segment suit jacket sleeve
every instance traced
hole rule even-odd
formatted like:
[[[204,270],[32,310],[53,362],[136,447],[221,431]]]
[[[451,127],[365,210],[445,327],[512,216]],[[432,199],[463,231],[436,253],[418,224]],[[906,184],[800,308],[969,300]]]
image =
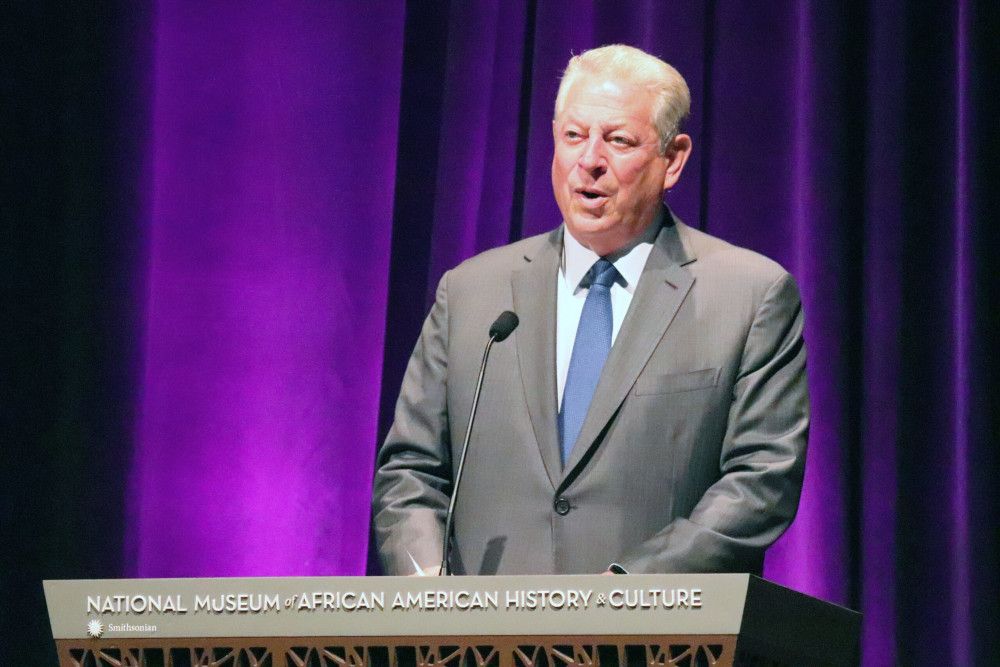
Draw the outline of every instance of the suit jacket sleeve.
[[[809,419],[801,302],[793,277],[783,272],[769,287],[754,316],[746,340],[734,384],[727,426],[721,448],[719,479],[709,487],[688,517],[675,520],[617,560],[629,572],[689,572],[762,571],[764,550],[778,538],[795,517],[802,483]]]
[[[423,569],[440,563],[444,525],[452,484],[449,422],[446,401],[448,328],[447,289],[448,273],[438,285],[435,301],[407,367],[395,410],[394,423],[377,457],[373,494],[373,528],[385,574],[402,575],[415,573],[414,562]]]

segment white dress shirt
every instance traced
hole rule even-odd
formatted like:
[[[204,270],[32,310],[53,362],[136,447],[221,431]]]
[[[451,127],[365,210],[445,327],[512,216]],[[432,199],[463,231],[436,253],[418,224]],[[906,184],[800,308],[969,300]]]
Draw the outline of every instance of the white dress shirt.
[[[557,313],[556,352],[558,405],[561,406],[562,399],[578,325],[589,289],[580,286],[580,282],[600,256],[584,246],[566,229],[564,233],[563,253],[557,283]],[[624,280],[624,286],[617,280],[610,290],[613,318],[612,341],[613,345],[626,315],[650,252],[658,228],[654,223],[636,245],[607,256]]]

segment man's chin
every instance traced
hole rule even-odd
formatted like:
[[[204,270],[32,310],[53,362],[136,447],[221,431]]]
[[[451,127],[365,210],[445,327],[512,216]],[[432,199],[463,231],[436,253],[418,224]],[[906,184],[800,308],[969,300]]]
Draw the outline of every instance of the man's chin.
[[[572,229],[577,230],[582,234],[602,234],[614,231],[619,226],[618,221],[606,215],[583,215],[577,214],[571,218],[570,225]]]
[[[601,218],[590,220],[582,220],[578,218],[567,224],[568,231],[584,246],[600,255],[604,255],[614,251],[624,243],[619,226],[612,221]]]

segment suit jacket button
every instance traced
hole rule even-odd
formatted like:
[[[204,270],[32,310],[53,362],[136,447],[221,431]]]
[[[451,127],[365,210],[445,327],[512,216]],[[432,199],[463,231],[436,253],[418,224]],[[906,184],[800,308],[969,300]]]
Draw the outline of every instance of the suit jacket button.
[[[555,510],[559,515],[563,516],[567,515],[571,511],[571,507],[570,503],[568,499],[564,497],[560,497],[555,500],[554,506]]]

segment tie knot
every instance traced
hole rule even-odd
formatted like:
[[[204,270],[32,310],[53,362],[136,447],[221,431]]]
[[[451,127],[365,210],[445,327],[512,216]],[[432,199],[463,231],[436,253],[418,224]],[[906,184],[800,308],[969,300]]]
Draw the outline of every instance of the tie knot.
[[[617,280],[619,273],[612,263],[606,259],[602,258],[595,262],[588,272],[587,279],[588,286],[597,285],[608,288]]]

